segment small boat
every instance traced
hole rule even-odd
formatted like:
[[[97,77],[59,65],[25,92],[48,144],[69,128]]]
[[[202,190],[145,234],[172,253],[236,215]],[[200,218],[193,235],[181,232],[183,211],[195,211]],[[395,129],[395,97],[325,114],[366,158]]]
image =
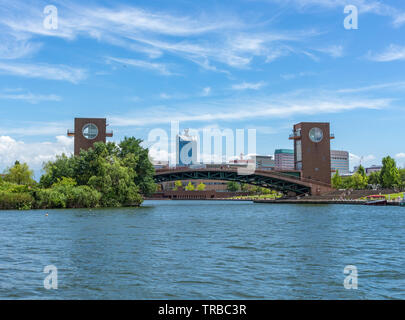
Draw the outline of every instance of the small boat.
[[[387,205],[387,201],[384,195],[371,195],[373,196],[368,196],[367,199],[368,201],[364,203],[364,205],[377,206],[385,206]]]

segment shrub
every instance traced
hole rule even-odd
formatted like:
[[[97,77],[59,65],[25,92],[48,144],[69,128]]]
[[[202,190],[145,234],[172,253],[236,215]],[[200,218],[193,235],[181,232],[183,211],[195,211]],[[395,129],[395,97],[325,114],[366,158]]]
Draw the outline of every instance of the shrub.
[[[17,193],[2,191],[0,191],[0,209],[12,209],[27,210],[32,208],[33,207],[34,199],[31,194],[27,193]]]

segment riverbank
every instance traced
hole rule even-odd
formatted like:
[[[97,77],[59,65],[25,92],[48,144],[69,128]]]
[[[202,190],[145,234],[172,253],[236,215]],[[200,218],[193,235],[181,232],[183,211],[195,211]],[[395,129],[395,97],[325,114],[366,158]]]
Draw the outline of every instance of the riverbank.
[[[365,200],[325,200],[307,199],[309,200],[303,199],[288,199],[284,200],[253,200],[254,203],[258,203],[279,204],[314,204],[318,205],[329,204],[354,205],[364,205],[368,202]],[[394,201],[388,201],[386,206],[400,206],[400,202]]]

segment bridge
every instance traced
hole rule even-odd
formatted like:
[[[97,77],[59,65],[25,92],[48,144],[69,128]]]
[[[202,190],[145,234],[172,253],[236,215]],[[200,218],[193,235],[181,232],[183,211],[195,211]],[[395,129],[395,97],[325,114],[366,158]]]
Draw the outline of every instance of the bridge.
[[[301,196],[306,194],[313,195],[320,195],[329,192],[333,190],[329,184],[320,181],[303,178],[300,171],[292,170],[293,171],[256,170],[250,174],[239,174],[237,168],[231,168],[227,167],[221,168],[211,168],[197,169],[182,167],[184,168],[171,168],[157,169],[154,176],[155,183],[158,183],[181,180],[214,180],[233,181],[276,190],[289,195],[297,195]]]

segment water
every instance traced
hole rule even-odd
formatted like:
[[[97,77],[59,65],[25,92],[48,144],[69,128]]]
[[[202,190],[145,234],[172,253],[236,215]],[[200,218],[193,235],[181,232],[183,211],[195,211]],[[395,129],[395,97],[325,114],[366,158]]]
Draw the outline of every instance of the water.
[[[405,298],[405,279],[405,209],[398,207],[381,207],[322,205],[277,205],[216,201],[146,201],[141,208],[64,210],[0,211],[0,298],[13,299],[256,299],[379,299]],[[343,287],[344,276],[343,270],[346,265],[355,265],[358,270],[358,290],[348,290]],[[58,269],[58,290],[45,290],[43,284],[46,274],[42,272],[46,265],[55,265]]]

